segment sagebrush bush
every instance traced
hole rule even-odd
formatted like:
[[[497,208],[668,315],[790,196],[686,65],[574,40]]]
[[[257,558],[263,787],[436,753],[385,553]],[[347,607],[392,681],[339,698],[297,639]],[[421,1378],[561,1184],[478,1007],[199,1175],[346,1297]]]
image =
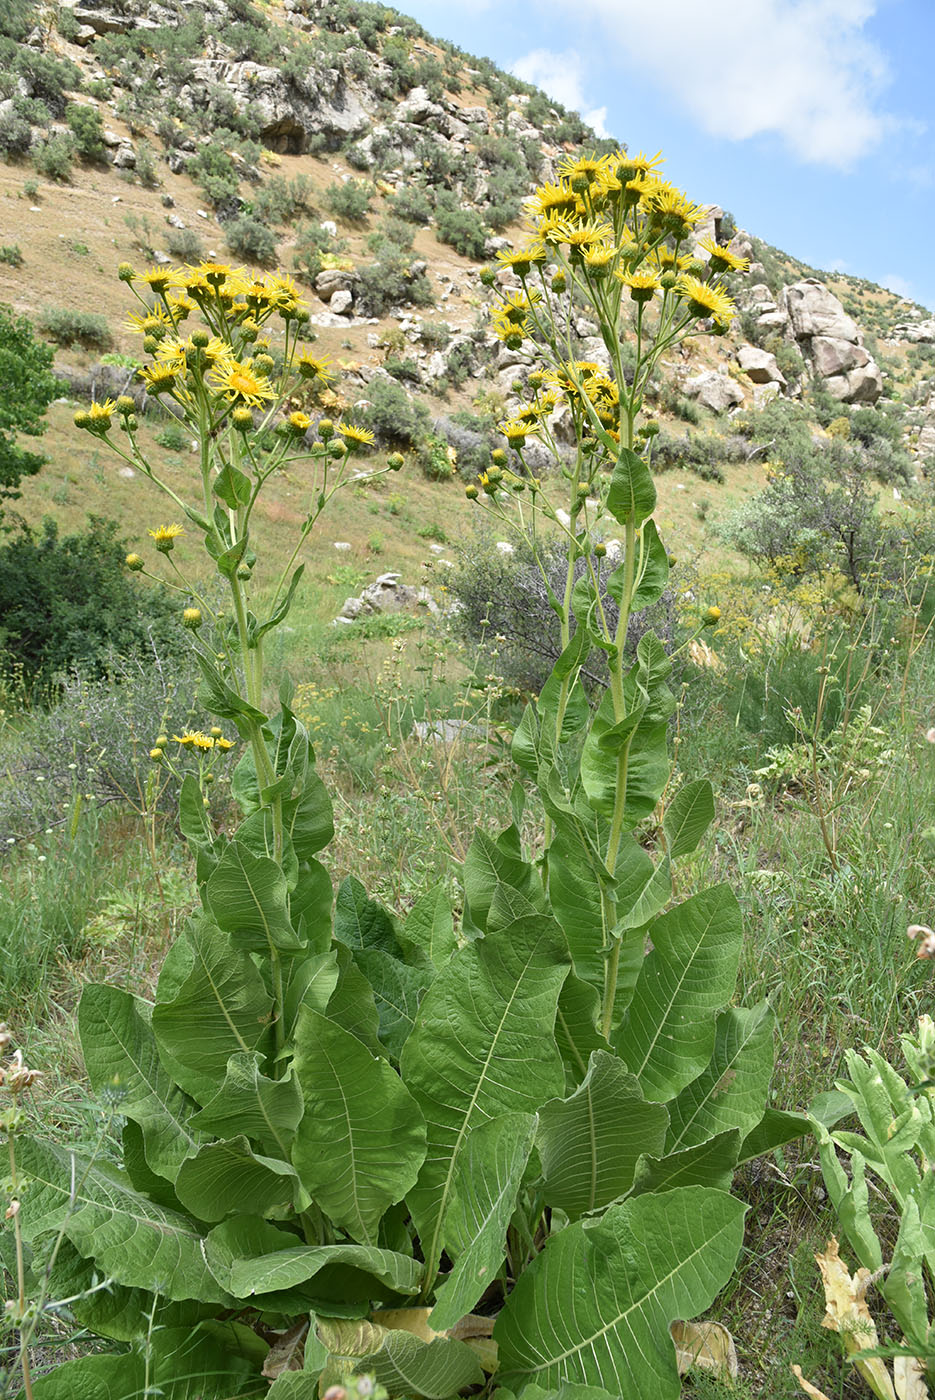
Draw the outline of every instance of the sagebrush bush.
[[[189,262],[196,262],[204,258],[204,246],[196,230],[190,228],[178,229],[172,228],[167,235],[167,245],[168,251],[172,257],[180,261]]]
[[[414,446],[428,431],[429,413],[425,405],[416,400],[411,400],[402,385],[391,379],[375,378],[367,385],[368,402],[361,415],[363,426],[377,436],[381,442],[392,445]]]
[[[371,209],[372,187],[364,181],[349,180],[345,183],[331,183],[324,192],[325,203],[329,210],[347,223],[356,224],[364,223]]]
[[[52,135],[42,142],[35,151],[34,160],[37,171],[50,179],[63,182],[70,179],[77,147],[75,139],[71,133],[59,132]]]
[[[112,336],[106,318],[100,313],[83,311],[73,308],[46,306],[41,311],[38,320],[39,329],[57,343],[66,348],[76,344],[90,348],[105,350],[112,344]]]
[[[103,124],[99,111],[90,105],[71,103],[66,107],[65,119],[74,137],[77,153],[85,160],[93,162],[103,161],[105,153]]]
[[[439,240],[451,246],[463,256],[477,260],[483,259],[487,230],[477,211],[460,205],[454,195],[447,191],[441,191],[436,204],[435,218],[436,230]]]
[[[224,230],[228,248],[237,257],[262,266],[268,265],[275,261],[277,254],[277,243],[274,235],[268,227],[252,216],[243,215],[226,224]]]

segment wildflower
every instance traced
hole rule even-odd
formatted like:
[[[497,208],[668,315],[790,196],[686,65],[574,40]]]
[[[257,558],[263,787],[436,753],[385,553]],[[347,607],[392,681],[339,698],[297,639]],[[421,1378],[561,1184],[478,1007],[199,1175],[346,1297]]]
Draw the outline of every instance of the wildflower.
[[[577,202],[576,194],[567,183],[563,182],[559,184],[546,184],[536,190],[531,202],[533,213],[543,217],[555,214],[574,214]]]
[[[679,241],[687,237],[704,216],[704,210],[698,205],[689,200],[685,194],[666,182],[656,181],[642,198],[651,222]]]
[[[189,270],[204,278],[208,285],[216,289],[220,289],[232,274],[232,270],[229,265],[204,261],[196,267],[190,266]]]
[[[193,607],[188,607],[183,610],[182,618],[184,626],[191,630],[197,630],[202,624],[203,619],[200,609]]]
[[[605,543],[599,540],[594,546],[594,553],[597,558],[604,558],[607,554],[607,547]]]
[[[312,427],[312,420],[308,414],[300,411],[295,411],[288,416],[287,422],[291,433],[298,437],[304,437],[305,433]]]
[[[114,399],[108,399],[102,403],[92,403],[88,410],[88,417],[87,430],[98,435],[104,435],[109,431],[112,425],[112,418],[116,405]]]
[[[709,266],[715,273],[736,272],[746,272],[749,267],[749,260],[731,252],[728,248],[718,244],[713,238],[707,237],[700,240],[699,246],[710,254]]]
[[[303,379],[317,381],[322,385],[326,385],[334,380],[334,374],[330,367],[331,362],[327,357],[319,358],[304,352],[295,361],[295,367]]]
[[[470,484],[465,487],[465,495],[468,500],[477,500],[479,495],[478,487],[473,484]]]
[[[527,294],[519,292],[514,292],[507,295],[498,311],[498,315],[504,319],[510,326],[525,326],[528,311],[542,300],[541,294],[533,289]]]
[[[334,435],[334,425],[331,419],[327,418],[322,418],[318,424],[318,433],[321,439],[326,442]]]
[[[703,282],[698,278],[688,275],[682,275],[677,281],[676,292],[687,301],[690,313],[695,317],[712,318],[717,322],[728,324],[734,315],[735,305],[732,299],[719,286]]]
[[[158,338],[172,328],[172,323],[168,314],[160,305],[144,314],[138,313],[131,313],[124,328],[134,333],[145,335],[154,335]]]
[[[215,390],[233,402],[239,401],[243,404],[253,407],[262,407],[263,402],[276,399],[276,393],[266,375],[257,371],[254,365],[259,363],[259,356],[256,362],[251,360],[239,361],[231,359],[216,365],[208,376]]]
[[[543,244],[536,242],[516,251],[506,250],[497,253],[496,260],[502,268],[506,268],[513,271],[521,278],[525,278],[533,265],[544,263],[547,258],[546,250]]]
[[[347,449],[351,451],[358,451],[366,447],[372,447],[375,443],[375,437],[373,432],[342,421],[338,424],[337,431],[341,436]]]
[[[143,558],[138,554],[132,552],[126,555],[125,562],[125,566],[131,571],[137,572],[142,570],[145,566]]]
[[[127,418],[135,413],[135,404],[133,398],[128,395],[120,395],[117,399],[115,404],[116,410],[123,418]]]
[[[125,262],[121,262],[118,266],[118,276],[120,280],[130,284],[135,278],[136,274],[132,264]]]
[[[215,740],[201,731],[193,731],[186,729],[181,736],[173,735],[173,740],[185,748],[192,748],[202,751],[207,751],[213,748],[215,744]]]
[[[584,254],[584,264],[587,270],[595,276],[599,277],[607,273],[617,255],[617,249],[612,245],[599,245],[587,249]]]
[[[179,524],[171,524],[166,526],[160,526],[153,530],[147,531],[153,539],[158,551],[167,554],[174,548],[175,539],[185,532]]]
[[[248,432],[253,428],[254,424],[253,414],[250,408],[241,406],[234,409],[231,415],[231,421],[235,429],[241,432]]]
[[[222,751],[227,751],[231,749],[235,746],[233,741],[220,735],[214,738],[214,742],[215,746]]]
[[[625,272],[619,271],[615,274],[621,282],[629,288],[631,298],[638,303],[644,303],[652,299],[656,292],[661,286],[660,278],[656,273],[650,270],[645,271]]]
[[[155,745],[163,749],[167,747],[169,740],[167,736],[161,733],[157,737],[155,741]]]
[[[164,756],[164,750],[158,746],[154,746],[150,751],[149,755],[151,760],[158,763]]]
[[[393,452],[387,459],[387,465],[389,469],[395,472],[401,470],[405,463],[405,459],[400,452]]]
[[[532,425],[519,419],[510,419],[498,424],[499,431],[507,438],[509,445],[515,449],[523,446],[526,438],[532,430]]]
[[[144,282],[158,295],[164,295],[174,284],[176,274],[165,268],[154,267],[141,274],[134,274],[139,280]]]
[[[170,391],[175,387],[177,375],[176,368],[171,364],[163,362],[157,362],[138,371],[139,376],[145,384],[148,393],[156,396],[164,392]]]
[[[705,613],[703,619],[703,626],[714,626],[719,620],[721,616],[721,610],[716,605],[708,608]]]

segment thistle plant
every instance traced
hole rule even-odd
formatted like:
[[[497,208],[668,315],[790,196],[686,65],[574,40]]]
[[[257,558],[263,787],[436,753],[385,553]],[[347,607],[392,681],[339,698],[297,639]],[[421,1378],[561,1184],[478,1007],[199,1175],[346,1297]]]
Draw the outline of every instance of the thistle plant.
[[[552,596],[563,654],[514,735],[513,824],[496,837],[477,830],[462,866],[463,899],[453,912],[442,887],[427,889],[403,919],[377,904],[353,876],[335,894],[320,854],[332,835],[331,809],[306,731],[282,689],[277,714],[265,712],[263,640],[284,619],[301,578],[300,548],[347,473],[347,453],[367,435],[324,418],[311,434],[310,398],[334,407],[327,365],[299,348],[306,312],[287,278],[255,279],[222,266],[122,275],[143,304],[136,321],[151,361],[141,373],[150,395],[171,397],[200,448],[189,495],[175,492],[141,451],[132,401],[95,405],[77,418],[169,496],[172,511],[149,533],[183,605],[202,676],[201,701],[245,742],[230,785],[244,818],[231,834],[220,828],[194,774],[182,782],[180,824],[194,851],[201,906],[168,953],[153,1004],[110,986],[87,987],[78,1014],[83,1053],[93,1090],[121,1100],[123,1164],[92,1161],[55,1140],[23,1139],[19,1152],[32,1184],[20,1218],[27,1243],[63,1233],[76,1321],[125,1348],[67,1363],[36,1385],[39,1399],[94,1389],[127,1396],[157,1386],[163,1395],[318,1397],[357,1373],[396,1397],[483,1394],[539,1400],[678,1395],[680,1356],[693,1354],[692,1326],[730,1276],[742,1241],[744,1206],[728,1193],[735,1166],[804,1130],[805,1119],[765,1109],[773,1058],[771,1010],[731,1007],[742,933],[737,903],[724,885],[675,901],[672,866],[698,846],[715,810],[707,781],[673,783],[666,745],[670,658],[650,631],[628,652],[629,619],[661,594],[670,564],[654,521],[649,428],[639,428],[640,408],[658,357],[688,334],[727,327],[731,304],[717,276],[737,261],[713,244],[703,266],[690,241],[702,211],[656,176],[657,161],[618,155],[568,163],[559,182],[536,193],[533,241],[499,262],[519,283],[503,289],[495,322],[508,346],[529,346],[543,367],[529,377],[534,399],[503,424],[507,444],[469,495],[516,519],[534,540],[560,529],[569,547],[565,594]],[[288,567],[265,582],[256,501],[273,476],[287,466],[308,483],[309,505]],[[567,408],[577,444],[573,462],[541,482],[525,467],[524,444],[534,432],[555,448],[548,419]],[[228,591],[231,612],[213,606],[175,565],[180,530],[199,535]],[[607,364],[576,360],[571,305],[598,318]],[[607,690],[594,700],[580,678],[596,653],[606,658]],[[609,518],[622,533],[617,561],[599,536]],[[622,341],[636,350],[632,381],[624,373]],[[94,1277],[110,1280],[110,1293],[81,1293]]]

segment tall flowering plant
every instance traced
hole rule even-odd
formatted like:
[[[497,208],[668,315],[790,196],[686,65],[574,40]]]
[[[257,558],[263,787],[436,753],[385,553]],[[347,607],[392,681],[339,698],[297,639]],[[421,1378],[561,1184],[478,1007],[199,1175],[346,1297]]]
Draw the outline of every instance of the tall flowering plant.
[[[644,392],[661,353],[693,332],[726,328],[732,306],[717,276],[737,261],[713,244],[703,264],[691,243],[701,211],[656,175],[657,161],[622,154],[572,163],[535,197],[533,239],[482,276],[501,291],[494,323],[507,345],[532,351],[531,398],[502,426],[507,444],[469,494],[539,540],[543,526],[564,531],[569,563],[564,593],[551,595],[564,647],[554,672],[515,733],[514,824],[495,837],[478,830],[466,858],[457,920],[441,889],[429,889],[402,919],[373,901],[352,877],[335,894],[320,854],[332,835],[331,809],[307,735],[283,691],[275,716],[264,711],[263,638],[282,621],[299,581],[298,550],[346,473],[346,455],[363,434],[324,419],[313,435],[302,388],[328,395],[328,366],[299,349],[305,309],[287,279],[253,280],[222,266],[122,276],[140,294],[148,392],[172,398],[200,449],[189,495],[174,492],[140,450],[132,401],[94,406],[78,419],[170,495],[178,522],[150,532],[173,573],[179,529],[199,534],[230,594],[231,614],[214,611],[181,576],[207,704],[245,740],[231,785],[244,817],[232,835],[218,828],[194,775],[183,782],[180,821],[194,851],[202,905],[167,956],[153,1004],[108,985],[86,988],[78,1019],[89,1080],[123,1122],[120,1163],[50,1140],[17,1136],[18,1237],[67,1293],[76,1319],[123,1349],[63,1364],[31,1392],[191,1395],[337,1396],[350,1372],[369,1375],[392,1396],[665,1397],[678,1394],[679,1374],[707,1333],[692,1324],[730,1276],[742,1239],[744,1206],[728,1193],[735,1165],[802,1130],[803,1120],[764,1109],[773,1061],[770,1009],[730,1006],[742,938],[737,902],[723,885],[675,902],[671,869],[696,848],[713,816],[713,793],[703,779],[667,791],[668,656],[651,632],[629,647],[629,619],[661,594],[669,563],[652,515],[651,430],[637,426]],[[291,564],[264,589],[255,503],[273,473],[300,459],[310,501]],[[576,359],[571,307],[591,308],[606,350],[599,363]],[[524,460],[533,433],[555,449],[555,476],[537,481]],[[593,651],[606,657],[607,688],[594,700],[580,679]],[[571,416],[574,460],[561,460],[550,427],[557,409]],[[541,804],[542,838],[525,849],[529,802]],[[600,537],[610,518],[623,533],[616,563]],[[628,337],[636,368],[625,375],[621,345]]]

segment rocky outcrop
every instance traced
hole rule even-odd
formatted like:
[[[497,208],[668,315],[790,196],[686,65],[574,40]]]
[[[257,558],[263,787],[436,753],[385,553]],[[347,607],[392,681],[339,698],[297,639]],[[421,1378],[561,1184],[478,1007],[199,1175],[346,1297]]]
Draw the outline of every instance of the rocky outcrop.
[[[250,110],[259,119],[261,140],[270,148],[282,152],[298,153],[303,150],[313,134],[335,143],[362,133],[370,123],[371,115],[357,90],[346,83],[344,77],[335,69],[310,69],[292,82],[279,68],[248,62],[232,62],[217,57],[192,60],[190,81],[179,93],[180,102],[206,103],[213,88],[220,86],[229,93],[238,111]]]
[[[710,369],[688,380],[684,384],[684,393],[694,399],[702,406],[719,413],[743,403],[744,397],[743,392],[739,385],[727,375]]]
[[[336,621],[344,624],[351,623],[361,617],[377,614],[423,609],[437,615],[438,608],[428,589],[415,587],[401,583],[399,573],[387,573],[378,577],[373,583],[366,586],[358,597],[351,597],[346,600]]]
[[[898,324],[892,328],[892,339],[906,341],[912,343],[930,344],[935,343],[935,317],[911,323]]]
[[[846,403],[875,403],[883,389],[882,374],[863,344],[859,328],[830,290],[817,279],[809,278],[785,287],[783,294],[783,309],[787,314],[790,331],[834,398]]]

